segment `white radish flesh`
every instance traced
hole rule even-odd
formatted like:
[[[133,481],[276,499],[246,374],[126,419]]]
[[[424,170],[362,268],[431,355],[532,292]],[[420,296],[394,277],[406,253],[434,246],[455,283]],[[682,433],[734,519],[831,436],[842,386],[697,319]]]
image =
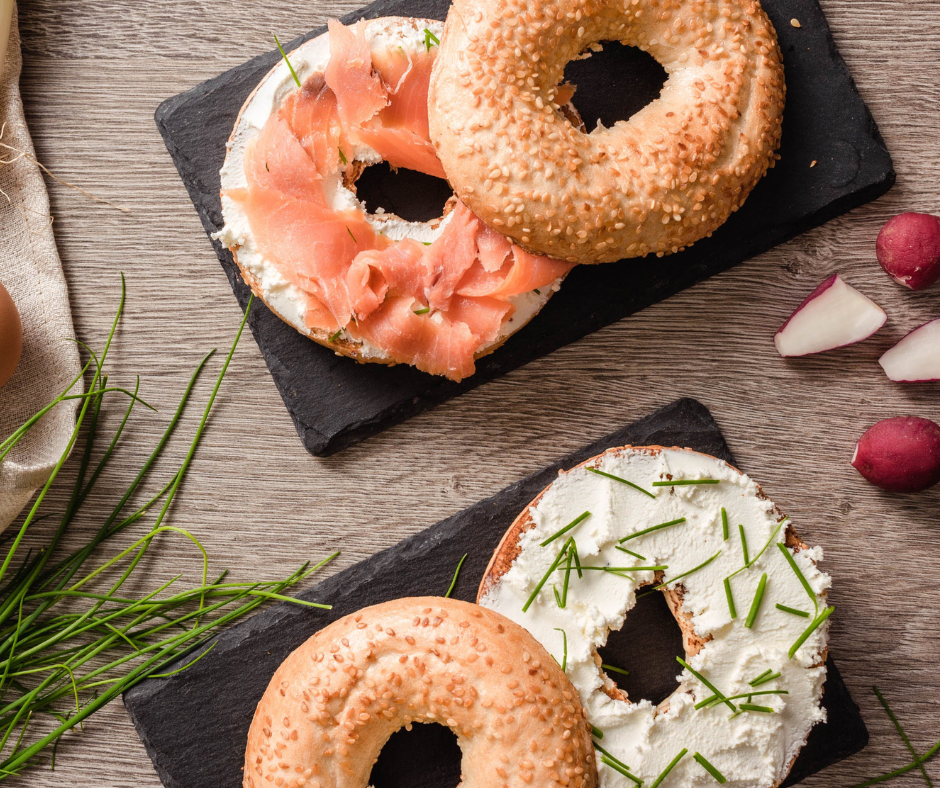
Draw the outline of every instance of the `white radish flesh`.
[[[921,326],[910,333],[891,349],[881,356],[879,361],[890,380],[906,382],[940,381],[940,319],[936,319]]]
[[[776,348],[781,356],[787,357],[813,354],[860,342],[878,331],[887,320],[886,313],[876,304],[857,290],[849,285],[837,274],[824,281],[793,313],[777,333],[774,340]]]

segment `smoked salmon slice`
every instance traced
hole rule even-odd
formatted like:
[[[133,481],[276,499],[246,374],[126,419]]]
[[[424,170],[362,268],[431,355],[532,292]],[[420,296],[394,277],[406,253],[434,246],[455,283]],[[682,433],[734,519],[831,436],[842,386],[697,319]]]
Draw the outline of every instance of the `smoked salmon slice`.
[[[308,329],[335,332],[342,329],[348,337],[374,346],[391,361],[410,364],[424,371],[458,380],[473,373],[475,355],[495,341],[514,310],[513,297],[551,284],[571,270],[571,264],[526,253],[486,226],[458,200],[433,242],[425,244],[410,238],[393,242],[383,233],[381,220],[367,216],[361,204],[345,196],[343,177],[354,178],[353,153],[365,144],[394,167],[405,167],[443,178],[444,172],[429,139],[427,97],[435,50],[369,45],[364,22],[348,28],[333,20],[329,24],[329,60],[323,72],[310,75],[299,89],[290,92],[246,149],[244,159],[246,186],[226,193],[242,207],[259,250],[306,299],[303,320]]]

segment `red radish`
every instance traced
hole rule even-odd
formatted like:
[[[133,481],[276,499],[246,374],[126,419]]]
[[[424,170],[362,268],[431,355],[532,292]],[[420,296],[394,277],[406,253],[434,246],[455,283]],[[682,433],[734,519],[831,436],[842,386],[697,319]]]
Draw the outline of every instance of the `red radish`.
[[[849,285],[837,273],[819,285],[792,314],[776,334],[774,340],[776,348],[782,357],[809,355],[860,342],[878,331],[887,320],[886,314],[877,304]]]
[[[882,355],[879,361],[890,380],[909,382],[940,381],[940,319],[935,319],[912,331],[892,348]]]
[[[916,417],[896,417],[881,421],[872,426],[858,441],[851,464],[871,483],[883,489],[893,492],[920,492],[940,482],[940,425],[927,419]]]
[[[916,291],[930,286],[940,279],[940,217],[927,214],[910,212],[895,216],[884,225],[879,233],[876,244],[877,258],[884,269],[896,282]]]

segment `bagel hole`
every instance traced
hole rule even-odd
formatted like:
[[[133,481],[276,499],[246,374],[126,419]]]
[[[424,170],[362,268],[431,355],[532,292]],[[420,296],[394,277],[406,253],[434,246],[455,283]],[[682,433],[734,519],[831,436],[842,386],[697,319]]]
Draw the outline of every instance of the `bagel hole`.
[[[599,120],[606,128],[619,121],[626,120],[658,98],[667,78],[666,71],[652,56],[635,47],[628,46],[616,41],[604,41],[600,52],[589,52],[590,58],[569,61],[564,70],[565,81],[578,87],[571,102],[580,114],[588,133],[596,128]]]
[[[445,203],[454,193],[445,180],[419,172],[402,168],[395,170],[385,161],[365,168],[354,184],[357,196],[365,204],[367,211],[374,214],[380,209],[407,221],[424,222],[443,216]]]
[[[456,736],[452,730],[440,724],[424,724],[414,723],[409,730],[403,728],[394,733],[386,743],[372,769],[368,785],[374,788],[457,788],[461,778],[461,753]]]
[[[603,663],[629,671],[628,676],[606,669],[605,674],[634,702],[647,699],[657,706],[678,688],[677,676],[681,671],[675,657],[684,656],[683,641],[681,631],[666,602],[663,594],[657,592],[639,596],[636,605],[628,612],[623,628],[610,633],[606,645],[598,651]]]

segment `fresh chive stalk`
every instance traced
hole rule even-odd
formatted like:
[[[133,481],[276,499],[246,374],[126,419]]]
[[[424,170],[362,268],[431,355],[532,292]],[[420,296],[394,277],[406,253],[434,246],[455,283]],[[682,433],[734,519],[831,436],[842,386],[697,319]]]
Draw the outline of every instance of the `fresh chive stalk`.
[[[593,746],[602,754],[601,761],[628,778],[638,785],[642,785],[642,780],[631,773],[629,767],[605,749],[595,741]],[[603,735],[601,731],[601,737],[595,734],[595,738],[602,739]]]
[[[700,673],[694,669],[682,658],[677,656],[676,659],[679,664],[687,670],[712,692],[714,695],[718,696],[719,700],[726,705],[733,711],[737,711],[735,705],[709,681]]]
[[[606,663],[602,663],[601,667],[606,671],[609,671],[624,675],[625,676],[629,676],[629,671],[616,667]]]
[[[928,788],[933,788],[933,783],[911,742],[891,708],[877,686],[871,688],[886,712],[915,761],[919,761],[919,768],[924,778]]]
[[[571,522],[540,543],[540,546],[545,547],[556,539],[573,529],[581,522],[591,515],[591,511],[586,511],[579,515]]]
[[[723,784],[727,782],[727,780],[716,767],[715,767],[703,756],[699,752],[695,752],[693,757],[719,784]]]
[[[771,695],[786,695],[790,693],[786,690],[767,690],[763,691],[752,691],[735,695],[728,696],[728,700],[748,699],[748,703],[752,697]],[[694,709],[706,708],[721,702],[721,698],[715,695],[713,695],[704,699],[695,705]]]
[[[739,524],[739,531],[741,540],[744,562],[745,566],[750,565],[746,535],[746,533],[743,524]]]
[[[590,472],[618,482],[628,486],[654,499],[656,496],[638,485],[620,477],[594,468],[589,467],[585,469]]]
[[[721,511],[722,528],[723,536],[723,540],[727,541],[729,537],[729,522],[727,513],[726,509],[722,506]]]
[[[728,577],[732,578],[745,571],[755,564],[774,541],[777,535],[789,518],[785,518],[779,522],[768,540],[757,554],[741,567]]]
[[[461,568],[468,555],[466,552],[459,561],[448,589],[444,596],[445,598],[449,598],[455,587],[458,579]]]
[[[747,628],[752,628],[758,614],[762,600],[764,596],[767,580],[767,574],[764,572],[758,584],[753,601],[744,625]]]
[[[722,551],[720,550],[697,566],[659,584],[654,586],[652,590],[659,590],[673,583],[698,571],[711,563],[719,557]]]
[[[818,605],[815,594],[806,578],[800,569],[790,551],[784,543],[780,542],[777,545],[809,597],[818,611]]]
[[[658,788],[658,787],[666,777],[688,752],[687,748],[683,748],[666,767],[663,771],[652,784],[649,788]]]
[[[684,480],[666,480],[653,482],[651,486],[658,487],[686,486],[697,485],[707,485],[718,484],[721,480],[713,479],[686,479]]]
[[[288,57],[278,39],[276,33],[274,37],[277,47],[281,55],[288,67],[295,82],[298,87],[302,87],[302,85],[297,74],[289,60]]]
[[[743,711],[747,711],[765,713],[773,713],[774,711],[771,707],[763,706],[747,703],[743,703],[739,705],[739,709]]]
[[[730,581],[730,577],[726,577],[723,582],[730,615],[732,620],[736,618],[736,609],[735,605]]]
[[[797,616],[805,618],[811,617],[811,614],[809,612],[789,607],[776,602],[776,608],[784,612]]]
[[[560,664],[561,669],[564,673],[566,671],[567,663],[568,650],[567,645],[567,638],[566,633],[563,629],[559,628],[555,628],[555,631],[561,632],[563,637],[563,658]]]
[[[625,542],[653,532],[686,522],[686,518],[682,517],[677,519],[652,526],[624,537],[619,540],[619,544],[623,544]]]
[[[431,45],[440,45],[440,42],[433,32],[426,28],[424,31],[425,37],[424,41],[427,51],[430,51]]]
[[[616,549],[640,560],[647,560],[646,557],[625,548],[619,545],[615,545]]]
[[[851,788],[867,788],[869,786],[892,780],[907,773],[932,759],[940,750],[940,741],[938,741],[921,756],[913,761],[902,767],[862,782]]]
[[[812,634],[834,611],[834,607],[831,606],[826,608],[816,616],[812,622],[800,636],[797,640],[791,647],[789,651],[789,658],[792,659],[802,645]]]

